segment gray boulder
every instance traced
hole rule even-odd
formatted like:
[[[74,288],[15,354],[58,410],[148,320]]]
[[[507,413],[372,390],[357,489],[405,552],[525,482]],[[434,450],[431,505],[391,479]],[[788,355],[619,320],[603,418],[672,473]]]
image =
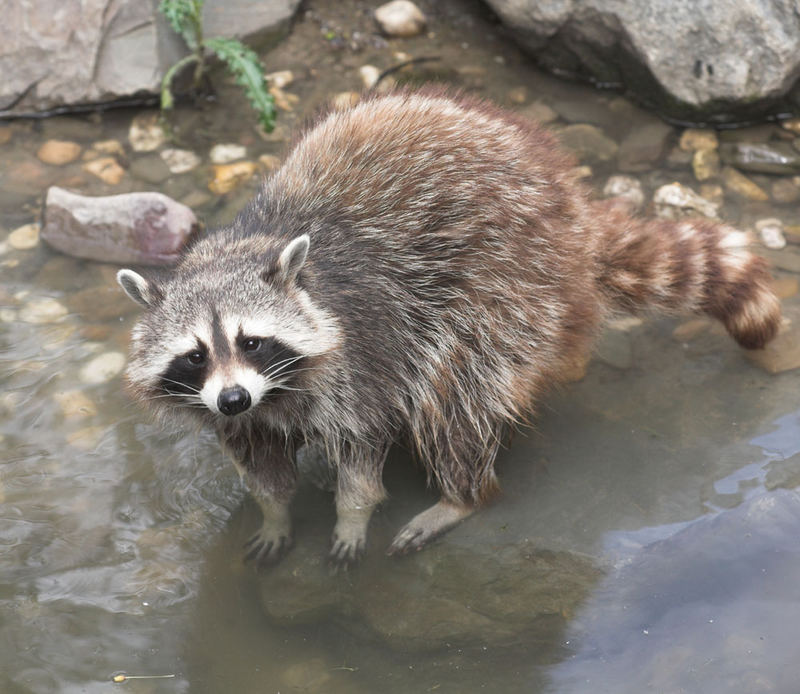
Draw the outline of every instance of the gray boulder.
[[[757,116],[776,110],[800,76],[800,17],[795,0],[724,0],[700,3],[689,0],[653,0],[649,2],[631,2],[624,0],[562,0],[553,3],[536,0],[485,0],[517,36],[521,44],[545,66],[559,73],[582,77],[603,85],[621,86],[668,117],[698,121],[722,121]]]
[[[9,0],[5,3],[0,34],[0,114],[12,115],[79,104],[109,102],[136,95],[157,94],[164,72],[186,52],[182,39],[175,34],[158,11],[157,0],[86,0],[82,2],[57,0]],[[204,10],[206,36],[242,37],[250,42],[262,42],[274,38],[285,30],[300,0],[207,0]]]

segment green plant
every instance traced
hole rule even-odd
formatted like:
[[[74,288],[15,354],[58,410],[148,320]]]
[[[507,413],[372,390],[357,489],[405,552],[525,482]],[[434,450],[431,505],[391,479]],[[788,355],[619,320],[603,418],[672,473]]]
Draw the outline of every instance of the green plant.
[[[269,133],[275,126],[275,110],[274,99],[268,90],[262,68],[255,52],[237,40],[217,37],[206,39],[203,33],[202,11],[204,0],[161,0],[159,9],[173,28],[184,40],[192,52],[173,65],[164,75],[161,88],[161,109],[166,110],[173,108],[174,102],[171,86],[177,74],[194,62],[193,87],[198,89],[208,68],[207,59],[208,52],[215,54],[226,66],[245,93],[258,115],[261,126]]]

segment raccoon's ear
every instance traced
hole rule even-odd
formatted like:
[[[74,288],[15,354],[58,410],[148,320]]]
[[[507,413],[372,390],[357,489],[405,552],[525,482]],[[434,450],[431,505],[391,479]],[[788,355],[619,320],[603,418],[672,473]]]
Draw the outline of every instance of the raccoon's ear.
[[[277,263],[277,273],[281,280],[288,282],[294,279],[297,275],[305,262],[310,244],[310,238],[308,234],[304,234],[289,243],[280,254]]]
[[[128,269],[122,269],[117,273],[116,277],[119,284],[128,296],[135,302],[146,308],[150,308],[162,298],[161,290],[153,283],[132,270]]]

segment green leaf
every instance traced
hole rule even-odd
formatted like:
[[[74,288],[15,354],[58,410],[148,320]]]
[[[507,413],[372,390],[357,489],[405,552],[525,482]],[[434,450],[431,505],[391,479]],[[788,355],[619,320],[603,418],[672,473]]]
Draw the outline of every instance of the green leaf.
[[[204,46],[216,54],[226,65],[239,85],[243,87],[246,95],[259,115],[259,122],[268,133],[274,129],[275,121],[275,109],[274,100],[267,88],[265,77],[257,55],[251,49],[234,39],[214,38],[205,41]]]
[[[192,51],[196,50],[202,38],[202,12],[204,0],[161,0],[159,9],[171,25],[174,31],[182,37]]]

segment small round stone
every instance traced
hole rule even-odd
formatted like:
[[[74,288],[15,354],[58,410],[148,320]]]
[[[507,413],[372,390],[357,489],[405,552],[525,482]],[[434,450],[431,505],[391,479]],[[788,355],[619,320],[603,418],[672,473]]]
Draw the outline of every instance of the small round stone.
[[[19,319],[24,322],[31,323],[40,324],[57,322],[67,315],[68,311],[67,307],[55,299],[47,297],[33,300],[22,307],[19,313]]]
[[[27,250],[33,248],[38,245],[40,228],[39,224],[35,223],[31,223],[18,228],[10,233],[7,240],[9,246],[17,250]]]
[[[409,0],[394,0],[379,7],[375,11],[375,18],[382,31],[388,36],[405,38],[418,35],[424,30],[426,23],[426,17],[417,6]]]
[[[210,151],[210,159],[213,164],[227,164],[245,158],[247,154],[246,147],[238,144],[216,144]]]
[[[90,361],[81,369],[80,374],[81,380],[90,384],[98,384],[108,382],[116,376],[124,369],[126,361],[125,355],[120,352],[107,352],[97,356]]]
[[[55,140],[48,140],[40,146],[37,152],[37,157],[44,163],[57,166],[61,166],[75,161],[79,156],[81,152],[81,146],[77,143],[69,141]]]

